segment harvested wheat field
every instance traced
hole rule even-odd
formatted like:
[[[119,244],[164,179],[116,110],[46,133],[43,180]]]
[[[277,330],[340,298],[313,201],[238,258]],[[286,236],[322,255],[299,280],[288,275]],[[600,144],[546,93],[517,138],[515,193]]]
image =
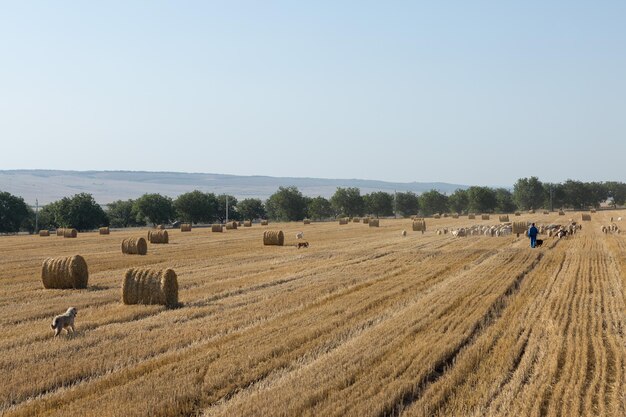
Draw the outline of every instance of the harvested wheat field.
[[[597,211],[576,235],[561,239],[540,235],[544,246],[531,250],[527,238],[438,235],[434,230],[483,224],[487,221],[448,217],[430,219],[426,233],[412,231],[412,221],[382,219],[377,229],[361,223],[314,222],[304,231],[311,248],[297,250],[294,245],[302,223],[272,223],[273,228],[284,231],[285,246],[263,246],[263,228],[242,228],[212,234],[210,228],[193,228],[189,233],[171,232],[169,245],[150,245],[146,256],[123,256],[119,248],[120,239],[146,234],[140,230],[117,231],[112,236],[81,232],[77,238],[22,236],[0,238],[0,255],[3,271],[0,288],[1,356],[0,414],[8,416],[462,416],[626,416],[626,233],[601,233],[601,226],[623,213]],[[122,304],[122,286],[127,268],[175,269],[178,283],[178,307]],[[87,289],[44,289],[40,277],[43,259],[80,254],[90,269]],[[76,334],[52,338],[51,319],[71,306],[77,307]],[[568,224],[556,213],[523,214],[515,220]]]

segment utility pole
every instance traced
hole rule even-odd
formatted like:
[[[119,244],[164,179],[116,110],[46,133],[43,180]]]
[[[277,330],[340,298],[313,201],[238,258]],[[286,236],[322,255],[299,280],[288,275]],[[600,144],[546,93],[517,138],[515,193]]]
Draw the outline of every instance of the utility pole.
[[[35,233],[37,233],[39,232],[38,225],[38,199],[36,199],[36,207],[35,216],[36,214],[35,223]]]

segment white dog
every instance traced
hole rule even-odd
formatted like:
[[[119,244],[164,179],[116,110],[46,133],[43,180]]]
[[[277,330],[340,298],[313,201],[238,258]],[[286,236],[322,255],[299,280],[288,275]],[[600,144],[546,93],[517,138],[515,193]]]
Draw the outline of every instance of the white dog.
[[[70,328],[74,334],[74,319],[77,314],[77,309],[74,307],[70,307],[64,314],[54,317],[51,327],[55,332],[55,337],[59,335],[64,328],[69,333]]]

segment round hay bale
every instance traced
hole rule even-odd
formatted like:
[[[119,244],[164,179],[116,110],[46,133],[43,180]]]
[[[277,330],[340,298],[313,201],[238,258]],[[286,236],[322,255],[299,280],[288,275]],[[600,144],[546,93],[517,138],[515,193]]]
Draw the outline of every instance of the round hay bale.
[[[59,236],[64,236],[64,228],[57,228],[56,231],[56,235]]]
[[[490,215],[488,214],[482,214],[481,216],[481,220],[490,220]]]
[[[528,211],[528,214],[535,214],[535,210],[532,209]]]
[[[126,271],[122,287],[122,300],[124,304],[156,304],[174,307],[178,305],[178,287],[177,276],[174,270],[168,268],[161,270],[146,268],[131,268]]]
[[[79,255],[66,257],[48,258],[43,261],[41,276],[44,288],[51,289],[80,289],[87,288],[88,280],[88,267],[83,257]]]
[[[379,219],[370,219],[368,225],[369,223],[369,227],[379,227]]]
[[[266,245],[272,245],[283,246],[284,244],[284,233],[281,231],[271,231],[269,230],[264,232],[263,237],[263,244]]]
[[[352,219],[353,223],[360,223],[361,219],[358,217],[356,217]]]
[[[370,220],[370,218],[368,217],[366,217],[362,219],[363,224],[369,224]]]
[[[311,224],[311,220],[307,218],[306,217],[303,221],[304,224],[306,225]]]
[[[509,221],[509,216],[507,215],[500,215],[499,217],[499,221],[504,223],[505,222],[509,222],[510,220]]]
[[[181,233],[182,232],[191,232],[192,228],[192,225],[189,223],[182,223],[180,226]]]
[[[50,234],[49,230],[40,230],[39,235],[41,237],[46,237],[50,236]]]
[[[77,230],[73,228],[65,228],[64,231],[63,237],[66,238],[76,238],[77,236]]]
[[[472,219],[471,220],[475,219],[475,214],[471,213],[469,214],[468,215],[468,219]]]
[[[110,230],[109,227],[100,227],[99,230],[99,234],[102,235],[108,235],[110,234]]]
[[[545,210],[543,212],[544,215],[548,215],[551,213],[549,211]]]
[[[565,212],[563,210],[559,210],[558,215],[561,216],[565,215]]]
[[[236,230],[238,226],[238,223],[235,221],[231,222],[229,222],[225,224],[226,229],[231,230]]]
[[[453,219],[457,219],[459,218],[459,214],[458,213],[454,213],[453,215],[452,213],[452,217]]]
[[[165,226],[161,224],[159,226],[158,224],[155,228],[158,230],[165,230]]]
[[[582,214],[582,221],[591,221],[591,215],[589,214]]]
[[[447,213],[443,213],[442,217],[443,216],[445,218],[449,217],[449,214]]]
[[[426,231],[426,224],[424,219],[417,219],[412,222],[412,230],[415,231],[421,231],[422,233]]]
[[[268,220],[261,220],[261,225],[263,226],[267,226],[268,224]]]
[[[519,212],[515,212],[514,215],[517,216],[521,216],[521,213]]]
[[[528,226],[528,222],[524,221],[518,221],[512,223],[512,233],[517,234],[525,234],[527,230]]]
[[[594,208],[590,210],[590,213],[596,213],[596,209]]]
[[[223,226],[220,224],[212,224],[211,231],[214,232],[219,232],[219,233],[223,232]]]
[[[147,255],[147,244],[146,240],[142,237],[136,237],[134,238],[129,238],[123,239],[121,246],[123,254],[130,254]]]
[[[148,241],[153,244],[167,244],[169,243],[169,239],[168,232],[165,230],[150,230],[148,233]]]
[[[433,218],[436,219],[440,219],[441,217],[441,215],[437,213],[435,214],[433,214]]]
[[[348,219],[346,218],[340,218],[339,221],[339,225],[344,225],[348,224]]]
[[[243,223],[243,227],[252,227],[252,221],[250,220],[245,220]]]

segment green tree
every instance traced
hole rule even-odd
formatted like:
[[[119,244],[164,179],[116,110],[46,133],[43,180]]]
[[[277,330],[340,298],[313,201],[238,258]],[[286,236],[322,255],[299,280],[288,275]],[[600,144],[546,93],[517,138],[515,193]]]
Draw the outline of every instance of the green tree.
[[[320,196],[309,199],[307,202],[307,211],[309,217],[315,220],[319,220],[331,218],[335,217],[335,212],[332,205],[329,200],[323,197]]]
[[[271,195],[266,202],[265,206],[269,217],[276,220],[291,221],[298,221],[306,218],[307,201],[300,191],[295,186],[285,187],[280,186],[278,191]]]
[[[330,200],[333,207],[338,214],[344,216],[363,216],[365,209],[365,205],[364,200],[360,193],[360,189],[355,187],[344,188],[338,187],[336,191]]]
[[[136,200],[135,201],[135,208],[140,219],[147,219],[152,225],[167,223],[174,218],[174,209],[172,199],[157,193],[153,193],[151,194],[145,194]]]
[[[217,210],[215,215],[218,220],[222,223],[226,221],[226,207],[228,207],[228,221],[237,220],[241,220],[241,216],[237,209],[238,201],[234,196],[225,194],[221,194],[217,196]]]
[[[467,190],[461,189],[456,189],[448,198],[448,204],[451,211],[455,213],[465,213],[469,212],[469,202]]]
[[[611,204],[613,207],[622,206],[626,203],[626,184],[621,182],[607,182],[605,184],[608,196],[611,200]]]
[[[392,216],[394,213],[394,199],[393,195],[382,191],[373,192],[364,196],[364,200],[366,205],[366,209],[368,213],[372,214],[377,217],[384,216]]]
[[[419,198],[420,209],[423,214],[427,216],[437,213],[448,212],[448,197],[438,191],[433,189],[427,192],[422,193]]]
[[[267,214],[265,207],[263,203],[260,199],[254,198],[250,198],[241,200],[237,204],[237,212],[241,215],[242,219],[261,219],[266,218]]]
[[[474,212],[485,213],[489,213],[494,212],[497,204],[496,195],[495,191],[489,187],[473,186],[468,188],[467,193],[468,196],[469,210]]]
[[[29,218],[29,209],[23,198],[15,196],[7,192],[0,192],[0,233],[16,233],[20,230],[20,226]]]
[[[174,202],[174,207],[181,220],[192,223],[205,222],[210,222],[216,217],[218,201],[214,194],[210,193],[205,193],[195,189],[194,191],[185,193],[178,196]]]
[[[106,212],[112,227],[122,227],[122,228],[145,225],[145,223],[138,214],[137,208],[134,200],[131,199],[127,200],[118,200],[108,204]]]
[[[569,179],[563,184],[566,197],[566,201],[568,206],[576,209],[588,209],[590,205],[591,200],[591,193],[590,189],[586,183]]]
[[[504,213],[510,213],[516,211],[516,206],[513,200],[512,192],[504,188],[495,188],[496,207],[495,208],[497,212]]]
[[[39,230],[43,230],[60,227],[58,222],[57,217],[59,202],[53,202],[46,205],[41,208],[38,213],[38,226]]]
[[[108,226],[109,222],[108,218],[101,206],[97,204],[92,195],[87,193],[81,193],[70,197],[65,197],[61,199],[56,206],[57,210],[55,217],[58,223],[62,227],[71,227],[82,231],[94,229],[101,226]]]
[[[551,210],[555,210],[555,208],[563,208],[568,206],[567,201],[565,189],[563,184],[557,183],[543,183],[545,201],[543,207],[547,208]]]
[[[513,198],[518,208],[523,210],[536,209],[542,207],[545,199],[543,186],[537,177],[533,177],[527,178],[522,178],[518,179],[514,186]]]
[[[396,193],[396,209],[402,217],[408,217],[417,214],[419,210],[419,200],[418,196],[414,193],[409,191],[410,192],[400,192]]]

